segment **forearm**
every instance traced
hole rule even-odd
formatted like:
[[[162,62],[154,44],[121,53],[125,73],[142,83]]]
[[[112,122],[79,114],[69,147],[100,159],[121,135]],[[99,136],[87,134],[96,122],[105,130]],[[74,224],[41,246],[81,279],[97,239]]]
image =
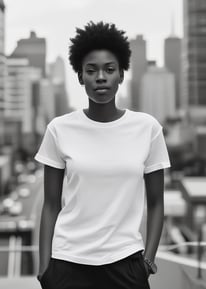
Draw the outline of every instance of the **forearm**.
[[[44,203],[42,210],[41,221],[40,226],[39,247],[39,272],[40,276],[46,269],[48,265],[51,256],[52,240],[53,236],[54,228],[59,210],[52,207],[47,204]]]
[[[146,240],[144,256],[149,259],[149,260],[154,261],[157,250],[159,243],[162,231],[164,219],[164,207],[162,202],[155,202],[152,206],[148,207],[147,212],[147,227]]]

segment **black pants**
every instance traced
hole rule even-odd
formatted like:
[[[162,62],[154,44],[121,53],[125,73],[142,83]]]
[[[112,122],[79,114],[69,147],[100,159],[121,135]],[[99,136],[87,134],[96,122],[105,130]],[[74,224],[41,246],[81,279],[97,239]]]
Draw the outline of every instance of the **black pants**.
[[[144,267],[143,258],[141,252],[137,252],[125,258],[115,262],[108,264],[95,266],[91,265],[80,264],[62,260],[51,258],[47,269],[43,275],[40,282],[43,289],[150,289],[146,271]]]

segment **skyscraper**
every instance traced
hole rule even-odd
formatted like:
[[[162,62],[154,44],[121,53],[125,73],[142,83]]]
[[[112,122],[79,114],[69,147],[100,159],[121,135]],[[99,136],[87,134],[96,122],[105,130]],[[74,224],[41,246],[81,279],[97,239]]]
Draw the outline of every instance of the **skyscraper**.
[[[67,113],[73,109],[69,106],[68,92],[67,94],[66,86],[66,82],[65,67],[64,60],[59,56],[58,56],[55,61],[55,62],[50,64],[49,69],[49,76],[52,82],[55,98],[55,112],[56,116],[59,116],[63,114]]]
[[[131,59],[131,72],[132,76],[131,83],[131,109],[135,110],[135,111],[139,110],[140,106],[140,86],[142,77],[146,71],[147,67],[146,50],[146,41],[144,40],[142,35],[137,35],[136,39],[131,40],[130,43],[130,47],[132,52]]]
[[[140,110],[150,114],[157,118],[162,124],[167,117],[173,116],[175,112],[175,82],[174,75],[165,68],[161,68],[156,66],[150,66],[147,71],[142,78],[141,83],[141,91]]]
[[[167,38],[166,37],[164,44],[164,62],[165,66],[168,70],[174,74],[175,78],[175,105],[177,109],[181,107],[181,39],[175,36],[171,36]]]
[[[188,104],[189,108],[195,108],[197,109],[203,106],[206,108],[206,0],[184,0],[184,26],[183,57],[184,55],[183,62],[184,95],[185,103]]]
[[[26,96],[25,89],[20,90],[16,89],[12,93],[11,88],[8,92],[8,99],[13,99],[16,92],[18,90],[19,96],[16,96],[17,99],[21,99],[22,105],[28,109],[22,111],[22,132],[24,135],[24,140],[28,140],[26,146],[29,147],[29,143],[31,140],[35,144],[34,139],[38,141],[37,131],[39,124],[39,119],[44,119],[44,117],[39,110],[39,108],[41,101],[41,90],[40,88],[42,79],[46,79],[46,42],[45,38],[41,38],[37,37],[36,33],[32,31],[29,38],[19,40],[16,47],[13,52],[8,58],[9,66],[9,75],[17,76],[14,84],[20,88],[21,86],[28,87],[28,92]],[[27,60],[27,65],[23,65],[23,61]],[[18,76],[20,70],[22,70],[22,74]],[[10,64],[14,62],[18,64],[16,65]],[[8,85],[10,86],[9,81],[8,79]],[[25,71],[29,71],[26,74]],[[19,63],[20,67],[18,68]],[[24,121],[27,119],[27,122]]]
[[[30,67],[29,62],[27,58],[11,58],[11,57],[7,59],[8,65],[8,69],[7,90],[5,100],[5,108],[4,113],[5,117],[9,117],[15,121],[20,120],[22,124],[22,133],[31,133],[33,129],[33,121],[32,114],[33,116],[32,105],[32,78],[34,78],[34,73],[36,78],[39,78],[40,69]]]
[[[42,72],[42,76],[45,77],[46,75],[46,42],[45,38],[41,38],[37,37],[36,33],[32,31],[31,30],[30,37],[31,38],[24,39],[20,39],[17,44],[17,46],[11,55],[11,57],[16,58],[28,58],[30,66],[40,68]]]
[[[1,115],[4,107],[5,88],[5,78],[6,64],[6,60],[4,48],[5,44],[5,6],[3,0],[0,0],[0,113]]]

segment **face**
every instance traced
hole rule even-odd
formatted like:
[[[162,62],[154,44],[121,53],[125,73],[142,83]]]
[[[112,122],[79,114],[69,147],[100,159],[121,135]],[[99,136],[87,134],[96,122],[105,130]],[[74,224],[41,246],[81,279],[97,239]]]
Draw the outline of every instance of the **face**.
[[[80,83],[84,84],[86,92],[89,97],[89,99],[96,103],[107,103],[111,101],[115,96],[118,89],[119,84],[123,81],[123,71],[120,70],[118,61],[116,57],[112,52],[105,50],[94,50],[87,54],[83,60],[82,67],[82,73],[79,74]]]

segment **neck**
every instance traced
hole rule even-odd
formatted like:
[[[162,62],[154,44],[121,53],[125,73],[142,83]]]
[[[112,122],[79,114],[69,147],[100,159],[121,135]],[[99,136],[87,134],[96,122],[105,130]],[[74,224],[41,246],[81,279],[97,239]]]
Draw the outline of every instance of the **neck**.
[[[88,117],[96,121],[105,122],[111,121],[116,119],[121,111],[116,107],[115,102],[116,101],[112,101],[108,103],[104,104],[99,104],[95,103],[90,100],[89,101],[89,105],[88,109],[84,109],[84,110]]]

